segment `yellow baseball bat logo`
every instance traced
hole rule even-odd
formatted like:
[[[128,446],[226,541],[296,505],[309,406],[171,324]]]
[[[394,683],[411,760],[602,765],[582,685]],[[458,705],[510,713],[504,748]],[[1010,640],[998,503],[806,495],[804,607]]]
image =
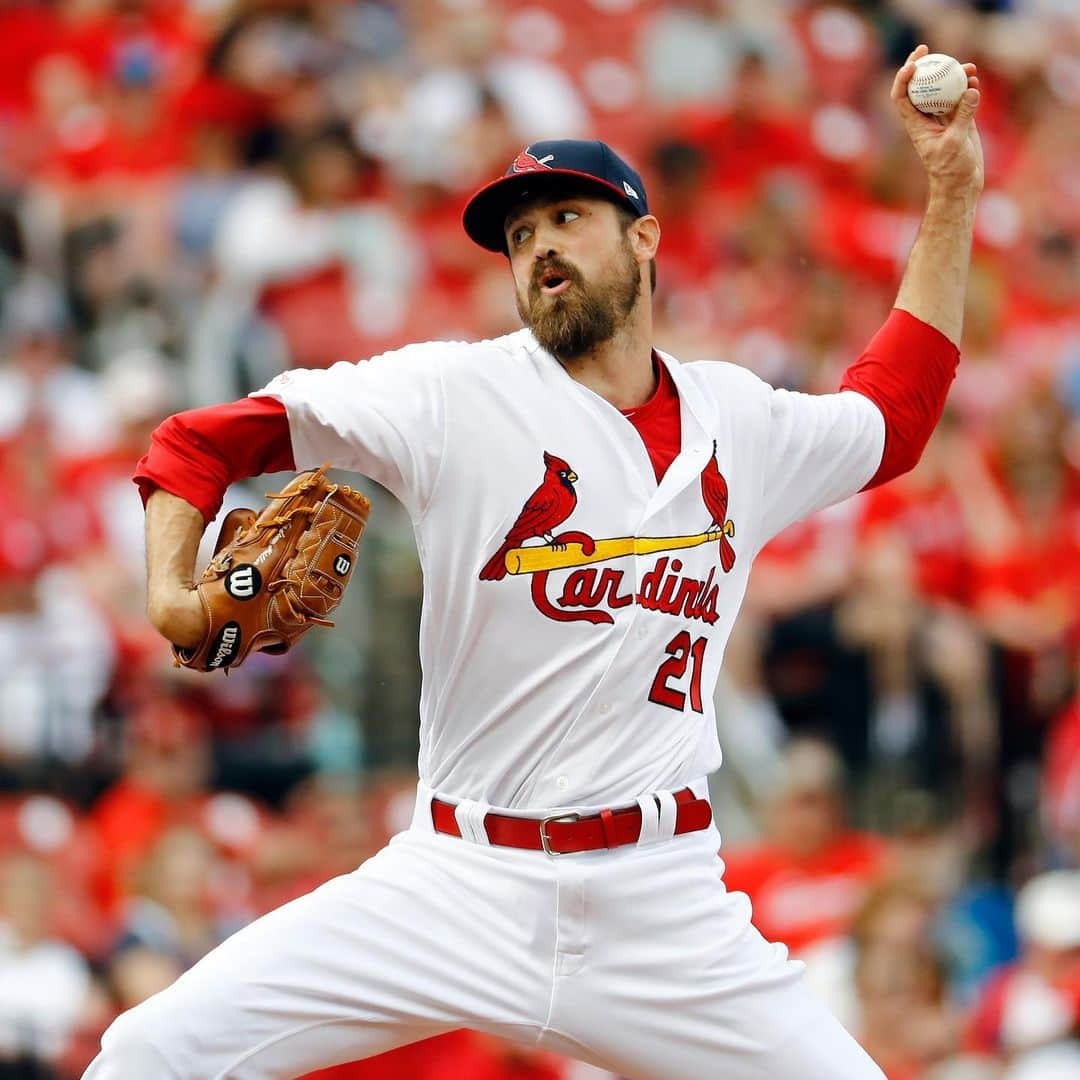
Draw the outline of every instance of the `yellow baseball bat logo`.
[[[723,535],[733,539],[735,532],[734,522],[728,519],[722,529],[714,529],[696,534],[662,537],[622,537],[597,540],[591,554],[586,555],[582,543],[569,541],[565,546],[555,547],[549,545],[514,548],[507,552],[505,562],[508,573],[516,575],[574,568],[632,555],[647,555],[689,548],[716,541]]]

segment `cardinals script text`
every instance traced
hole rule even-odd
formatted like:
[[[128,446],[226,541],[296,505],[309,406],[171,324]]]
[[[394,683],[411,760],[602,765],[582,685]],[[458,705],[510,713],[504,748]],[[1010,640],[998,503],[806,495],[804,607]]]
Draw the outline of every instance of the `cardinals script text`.
[[[635,603],[645,609],[713,624],[719,617],[717,608],[718,586],[714,581],[716,571],[712,568],[704,581],[681,573],[683,561],[664,557],[658,559],[651,569],[643,575],[639,592],[624,591],[625,570],[605,568],[599,572],[591,567],[576,569],[565,579],[561,592],[553,604],[548,594],[550,570],[532,573],[531,594],[534,605],[542,615],[560,622],[585,621],[595,624],[611,624],[614,620],[608,609],[618,609]],[[587,610],[566,610],[580,607]]]

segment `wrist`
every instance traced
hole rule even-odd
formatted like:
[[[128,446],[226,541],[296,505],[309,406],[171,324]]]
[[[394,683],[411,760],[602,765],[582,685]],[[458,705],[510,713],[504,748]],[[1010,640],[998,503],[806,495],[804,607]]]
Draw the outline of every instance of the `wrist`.
[[[979,198],[980,188],[970,185],[960,185],[944,181],[935,181],[931,179],[929,186],[927,202],[928,207],[939,207],[948,208],[954,212],[960,211],[973,214]]]
[[[148,589],[147,608],[152,620],[157,622],[159,618],[164,619],[190,602],[193,590],[191,585],[178,582],[158,583]]]
[[[148,599],[147,611],[151,623],[169,642],[189,648],[201,640],[206,628],[206,619],[199,593],[190,587],[177,586],[173,588],[153,591]]]

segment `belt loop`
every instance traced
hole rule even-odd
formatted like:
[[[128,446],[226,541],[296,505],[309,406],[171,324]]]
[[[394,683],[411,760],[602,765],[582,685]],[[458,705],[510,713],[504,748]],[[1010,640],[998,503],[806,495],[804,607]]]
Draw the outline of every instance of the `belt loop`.
[[[655,842],[658,838],[659,832],[659,809],[655,798],[651,795],[642,795],[636,800],[641,811],[641,828],[637,842],[639,846]]]
[[[614,831],[614,812],[610,809],[602,809],[599,813],[602,828],[606,845],[609,849],[618,846],[618,841]]]
[[[455,807],[454,813],[462,838],[481,845],[489,845],[490,841],[485,826],[485,819],[490,809],[490,805],[472,800],[462,800]]]
[[[653,793],[659,804],[658,840],[666,840],[674,837],[677,817],[677,804],[674,795],[668,790]]]
[[[435,831],[433,816],[433,791],[422,780],[417,783],[417,792],[411,827],[420,831],[431,832]]]

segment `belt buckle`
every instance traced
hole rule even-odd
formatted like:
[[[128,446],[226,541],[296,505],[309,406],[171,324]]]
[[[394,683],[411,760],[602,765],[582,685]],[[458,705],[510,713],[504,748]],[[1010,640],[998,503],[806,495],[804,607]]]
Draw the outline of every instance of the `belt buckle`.
[[[573,822],[580,820],[582,816],[580,813],[572,812],[568,813],[556,814],[543,818],[540,822],[539,829],[542,847],[543,851],[550,857],[562,856],[571,853],[553,850],[546,830],[549,824],[562,821]]]

